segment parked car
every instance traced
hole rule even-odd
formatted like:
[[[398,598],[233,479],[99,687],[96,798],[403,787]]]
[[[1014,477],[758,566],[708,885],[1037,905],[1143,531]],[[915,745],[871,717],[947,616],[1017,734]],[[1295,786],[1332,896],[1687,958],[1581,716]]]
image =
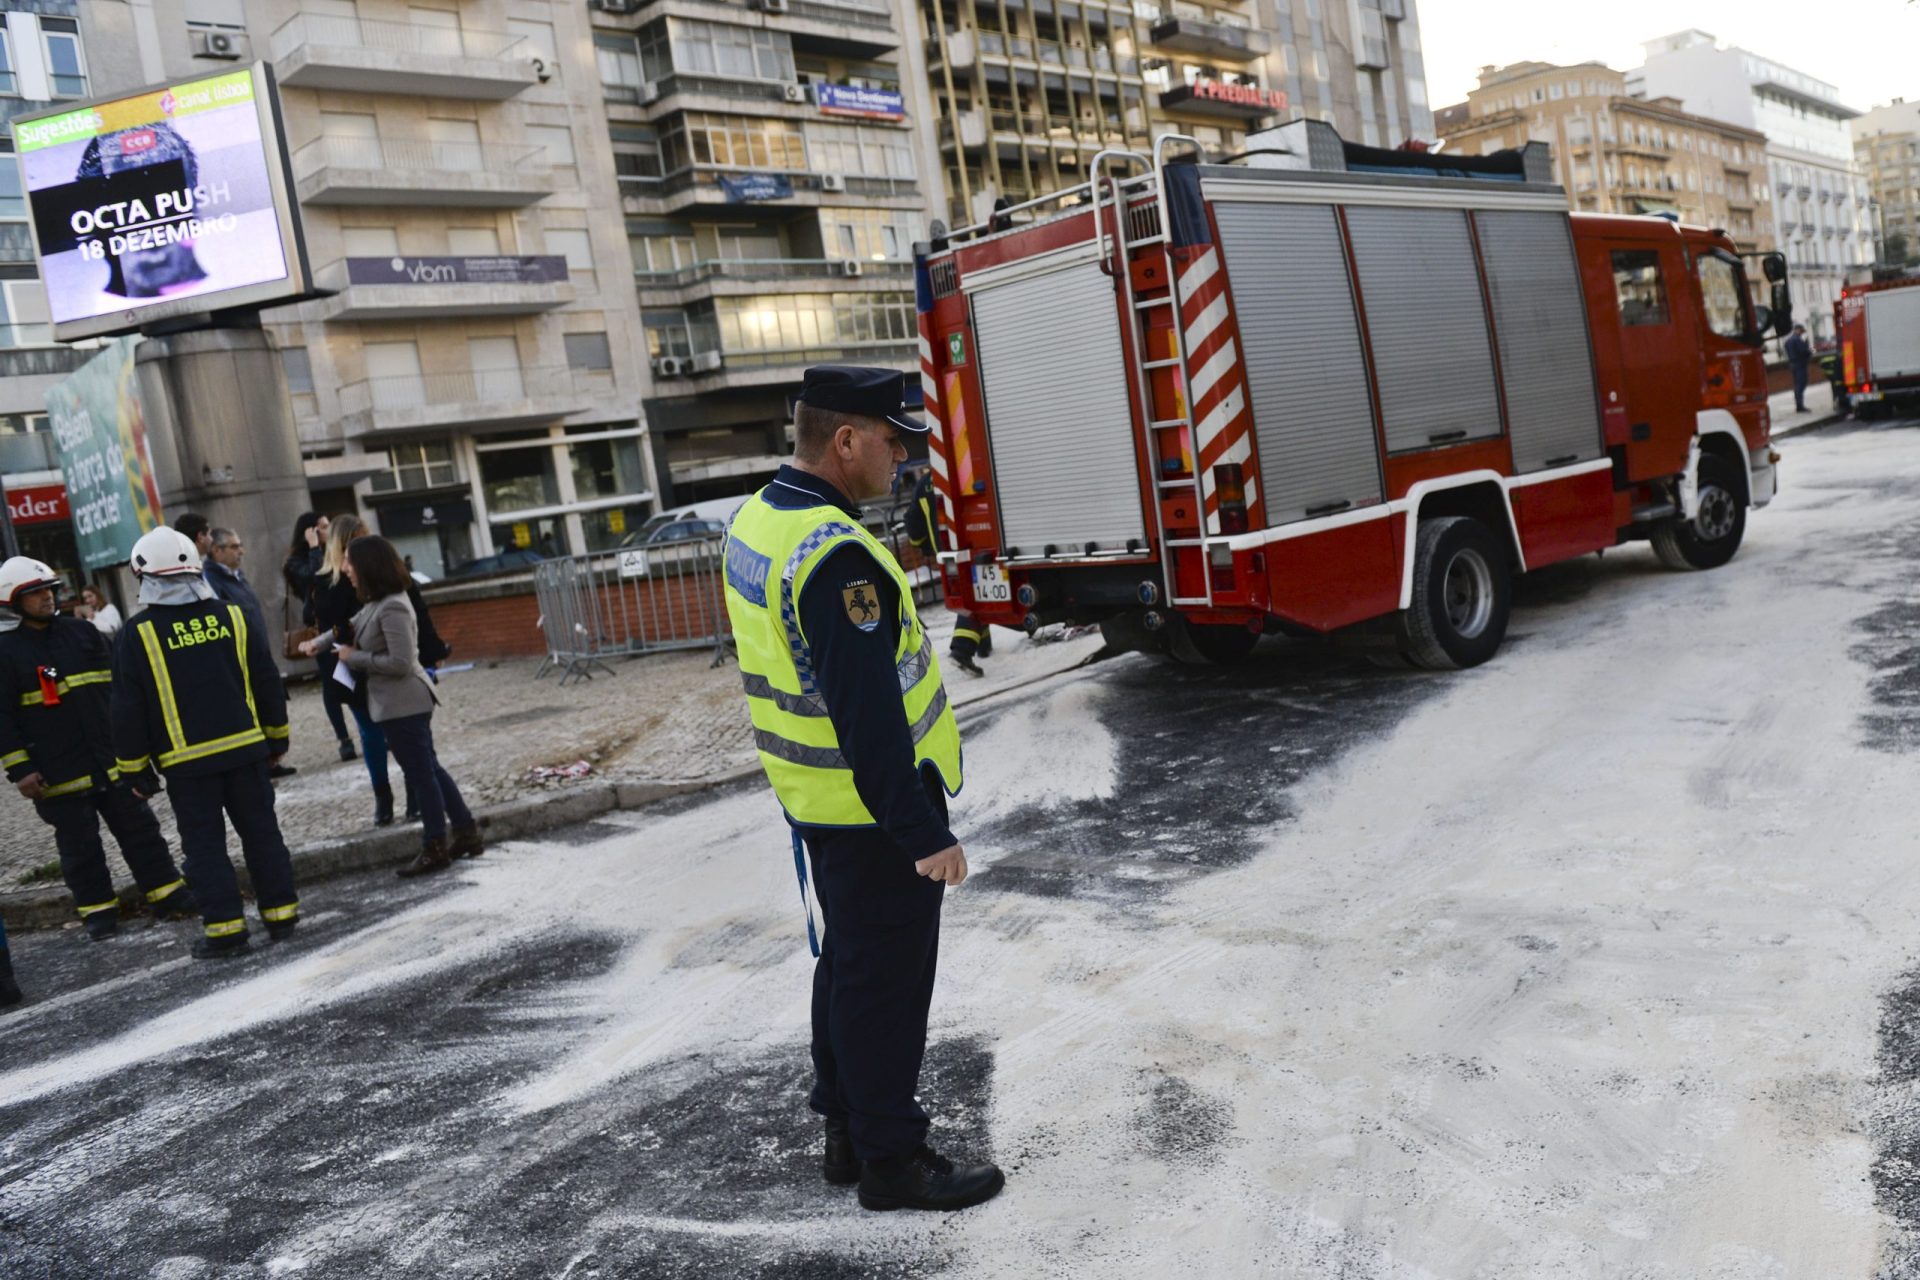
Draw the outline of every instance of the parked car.
[[[748,494],[735,497],[716,499],[677,507],[656,514],[623,539],[619,546],[626,548],[714,536],[724,532],[726,522],[747,499]],[[698,532],[677,532],[670,536],[662,536],[664,531],[681,524],[703,525]],[[708,525],[717,526],[711,529],[704,528]]]
[[[727,523],[723,520],[703,519],[682,519],[658,526],[647,538],[645,545],[652,546],[720,537],[725,533]]]
[[[514,548],[494,555],[475,559],[447,574],[448,579],[468,578],[530,567],[546,558],[531,548]]]

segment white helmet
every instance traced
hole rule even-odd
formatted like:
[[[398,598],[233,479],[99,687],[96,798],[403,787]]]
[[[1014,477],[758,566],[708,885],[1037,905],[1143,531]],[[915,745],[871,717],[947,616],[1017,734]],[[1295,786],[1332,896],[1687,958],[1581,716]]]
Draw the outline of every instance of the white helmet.
[[[169,527],[161,526],[146,533],[134,544],[131,554],[131,566],[137,577],[199,576],[202,572],[202,560],[194,540]]]
[[[24,556],[15,556],[0,564],[0,605],[14,607],[20,595],[43,588],[58,588],[61,582],[59,575],[46,563]]]

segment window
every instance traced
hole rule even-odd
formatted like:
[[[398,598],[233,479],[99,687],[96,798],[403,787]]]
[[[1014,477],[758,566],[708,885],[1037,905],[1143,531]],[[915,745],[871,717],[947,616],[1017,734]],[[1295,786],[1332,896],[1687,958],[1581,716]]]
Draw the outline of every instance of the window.
[[[351,257],[385,258],[399,255],[397,231],[393,226],[382,227],[353,227],[343,228],[342,235],[346,256]]]
[[[543,66],[542,77],[556,83],[560,80],[561,66],[555,46],[553,25],[548,23],[509,18],[507,28],[510,33],[521,38],[521,46],[509,52],[539,59]]]
[[[481,257],[499,256],[501,248],[498,230],[494,226],[483,227],[450,227],[447,232],[449,253],[456,256]]]
[[[545,149],[544,162],[553,167],[573,166],[576,162],[576,158],[571,130],[565,126],[552,126],[530,125],[526,129],[528,141]]]
[[[282,361],[290,395],[313,394],[314,390],[309,352],[306,347],[290,347],[281,349]]]
[[[557,505],[558,499],[552,448],[544,442],[533,447],[481,452],[478,456],[484,501],[488,511],[496,516],[507,512]]]
[[[0,219],[17,219],[24,220],[27,216],[27,209],[21,184],[20,172],[11,149],[0,151]]]
[[[643,80],[638,51],[633,36],[596,33],[594,39],[596,61],[605,96],[613,101],[637,102],[637,91]]]
[[[569,273],[590,276],[594,274],[594,264],[588,231],[581,229],[568,229],[548,228],[545,233],[546,248],[549,254],[558,254],[566,258]]]
[[[577,499],[584,501],[646,492],[646,485],[637,438],[587,441],[570,445],[568,450]]]
[[[42,17],[40,21],[53,96],[57,98],[86,97],[88,89],[77,24],[73,19]]]
[[[0,27],[0,94],[13,95],[18,92],[16,79],[13,68],[12,49],[9,34]]]
[[[389,470],[372,477],[371,487],[377,492],[393,492],[452,486],[460,481],[451,442],[443,441],[401,442],[388,445],[386,451],[389,461]]]
[[[1742,270],[1736,262],[1715,254],[1708,254],[1698,258],[1698,271],[1706,317],[1711,331],[1723,337],[1742,339],[1747,335],[1748,325],[1744,302],[1745,289]]]
[[[563,340],[569,367],[580,370],[610,371],[612,367],[609,339],[605,332],[563,334]]]
[[[432,117],[427,122],[433,168],[457,171],[479,171],[485,168],[489,159],[482,150],[479,127],[475,120]]]
[[[1611,257],[1622,326],[1665,325],[1670,319],[1667,299],[1657,251],[1614,251]]]

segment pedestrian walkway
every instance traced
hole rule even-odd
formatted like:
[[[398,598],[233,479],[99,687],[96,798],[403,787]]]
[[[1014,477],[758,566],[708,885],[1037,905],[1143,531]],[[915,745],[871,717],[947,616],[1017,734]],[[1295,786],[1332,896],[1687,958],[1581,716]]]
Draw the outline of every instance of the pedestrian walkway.
[[[1817,426],[1844,416],[1844,411],[1835,405],[1831,383],[1818,381],[1809,385],[1805,398],[1807,407],[1806,411],[1795,411],[1792,389],[1780,391],[1769,396],[1768,403],[1773,435],[1778,438]]]
[[[562,687],[553,675],[537,680],[538,659],[508,660],[445,673],[434,730],[439,757],[475,811],[613,784],[700,784],[753,774],[756,760],[737,668],[731,661],[717,668],[703,651],[612,661],[612,671]],[[322,709],[318,683],[306,681],[291,692],[292,762],[299,772],[277,784],[278,813],[298,866],[318,846],[349,843],[372,836],[373,797],[363,761],[341,762]],[[66,896],[57,874],[26,879],[55,861],[51,833],[23,797],[0,795],[13,817],[0,836],[0,912],[11,926],[46,918],[46,901]],[[1056,628],[1037,639],[999,629],[984,678],[949,669],[945,677],[956,708],[973,702],[1077,665],[1101,647],[1098,632],[1060,639]],[[938,652],[945,655],[953,617],[942,607],[924,613]],[[171,846],[178,849],[170,806],[163,797],[154,805]],[[108,837],[109,863],[122,887],[131,883]],[[554,808],[555,826],[579,820],[575,810],[563,804]],[[403,786],[397,764],[389,764],[397,799]]]

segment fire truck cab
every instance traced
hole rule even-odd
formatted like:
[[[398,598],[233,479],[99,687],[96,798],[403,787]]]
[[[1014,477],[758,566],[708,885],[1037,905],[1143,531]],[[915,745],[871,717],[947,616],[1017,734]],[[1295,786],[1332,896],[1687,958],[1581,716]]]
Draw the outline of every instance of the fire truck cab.
[[[1503,638],[1514,574],[1642,537],[1676,568],[1714,568],[1738,549],[1747,509],[1770,501],[1776,483],[1759,341],[1788,316],[1752,304],[1745,265],[1725,233],[1644,217],[1569,216],[1540,144],[1490,157],[1449,157],[1354,146],[1320,122],[1300,121],[1252,138],[1243,164],[1196,163],[1190,139],[1161,139],[1152,158],[1103,152],[1089,184],[986,225],[938,238],[918,255],[923,378],[941,520],[940,569],[949,604],[1000,626],[1099,621],[1112,642],[1196,661],[1235,659],[1269,629],[1347,633],[1389,658],[1437,668],[1485,662]]]

